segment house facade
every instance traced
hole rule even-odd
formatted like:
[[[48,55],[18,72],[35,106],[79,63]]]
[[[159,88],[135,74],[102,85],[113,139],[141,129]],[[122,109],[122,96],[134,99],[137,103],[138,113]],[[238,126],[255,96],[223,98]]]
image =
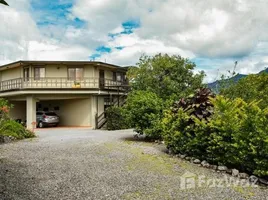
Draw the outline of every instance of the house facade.
[[[20,61],[0,66],[0,98],[6,98],[13,106],[10,113],[11,118],[15,120],[19,119],[27,122],[27,128],[35,128],[37,123],[36,120],[36,111],[54,111],[60,116],[60,126],[80,126],[96,128],[96,117],[103,114],[105,107],[110,105],[114,102],[121,96],[125,94],[125,86],[127,86],[126,75],[127,69],[115,65],[99,62],[85,61]]]

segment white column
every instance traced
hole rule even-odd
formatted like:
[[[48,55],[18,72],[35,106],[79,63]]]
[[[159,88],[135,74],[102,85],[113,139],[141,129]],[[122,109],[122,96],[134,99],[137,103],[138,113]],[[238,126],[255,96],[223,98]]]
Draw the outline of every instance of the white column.
[[[26,98],[27,103],[25,104],[27,104],[26,108],[27,112],[26,116],[27,120],[27,127],[28,129],[37,128],[35,127],[37,126],[32,123],[36,123],[36,102],[37,102],[35,98],[32,96],[27,96],[27,100]]]
[[[91,124],[94,130],[96,128],[95,123],[95,117],[97,113],[97,96],[91,96]]]

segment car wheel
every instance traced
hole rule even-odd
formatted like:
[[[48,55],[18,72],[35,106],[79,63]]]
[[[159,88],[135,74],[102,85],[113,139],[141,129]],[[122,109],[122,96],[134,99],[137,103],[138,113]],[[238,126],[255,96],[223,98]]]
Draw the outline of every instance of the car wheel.
[[[44,128],[44,125],[42,121],[41,120],[38,124],[39,129],[40,128]]]

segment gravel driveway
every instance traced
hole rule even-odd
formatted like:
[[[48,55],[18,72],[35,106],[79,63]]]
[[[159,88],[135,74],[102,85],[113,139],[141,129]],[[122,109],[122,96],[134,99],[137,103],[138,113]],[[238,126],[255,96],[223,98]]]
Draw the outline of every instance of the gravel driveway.
[[[26,140],[3,145],[0,145],[0,199],[36,200],[41,199],[123,199],[268,199],[268,190],[260,187],[256,188],[250,187],[245,188],[239,185],[233,185],[221,187],[212,184],[193,188],[184,188],[182,182],[182,176],[186,173],[192,173],[205,176],[205,180],[223,179],[224,175],[169,156],[165,154],[163,145],[161,145],[132,140],[133,134],[132,130],[110,132],[106,131],[83,129],[45,129],[37,131],[38,138]]]

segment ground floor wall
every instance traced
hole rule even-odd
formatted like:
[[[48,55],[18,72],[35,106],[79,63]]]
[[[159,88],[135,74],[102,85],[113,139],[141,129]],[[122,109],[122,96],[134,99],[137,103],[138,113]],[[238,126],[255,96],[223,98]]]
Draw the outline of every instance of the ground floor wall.
[[[10,111],[10,117],[15,120],[20,119],[23,121],[26,121],[26,101],[11,101],[13,102],[9,102],[13,105],[13,107]]]

